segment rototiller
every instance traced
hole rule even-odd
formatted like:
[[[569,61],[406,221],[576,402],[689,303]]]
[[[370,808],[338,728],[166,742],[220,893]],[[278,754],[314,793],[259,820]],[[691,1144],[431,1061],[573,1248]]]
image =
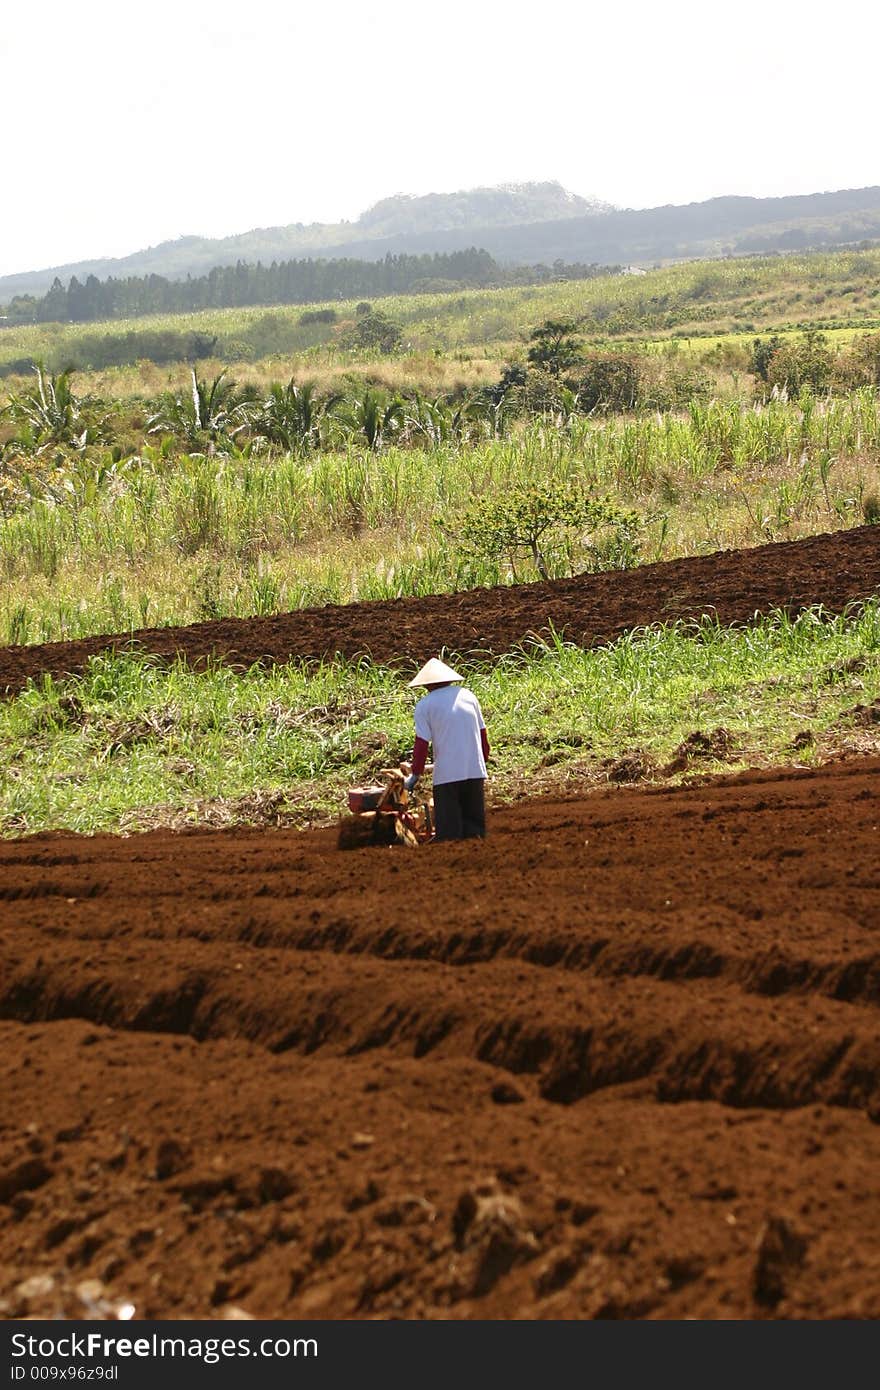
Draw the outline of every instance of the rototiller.
[[[423,794],[417,787],[411,794],[406,791],[404,781],[410,770],[409,764],[403,763],[398,769],[381,769],[378,775],[384,782],[349,789],[347,796],[349,815],[340,820],[338,842],[339,848],[353,848],[362,846],[403,844],[414,848],[430,841],[434,835],[433,797],[427,789]],[[426,776],[431,772],[429,767],[425,769]]]

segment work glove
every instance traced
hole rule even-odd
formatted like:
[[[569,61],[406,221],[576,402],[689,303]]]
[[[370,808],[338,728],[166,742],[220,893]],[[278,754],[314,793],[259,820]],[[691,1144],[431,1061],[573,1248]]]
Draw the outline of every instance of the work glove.
[[[406,791],[410,793],[413,791],[419,779],[419,775],[413,772],[406,777],[403,784]]]

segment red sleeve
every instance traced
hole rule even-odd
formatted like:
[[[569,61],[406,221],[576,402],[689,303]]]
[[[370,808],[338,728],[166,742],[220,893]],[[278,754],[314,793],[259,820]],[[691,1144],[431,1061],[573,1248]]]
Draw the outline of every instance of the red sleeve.
[[[427,741],[417,736],[414,743],[412,766],[412,772],[419,777],[424,771],[429,745]]]
[[[485,727],[480,730],[481,736],[481,742],[484,759],[488,761],[490,752],[490,747],[486,729]]]

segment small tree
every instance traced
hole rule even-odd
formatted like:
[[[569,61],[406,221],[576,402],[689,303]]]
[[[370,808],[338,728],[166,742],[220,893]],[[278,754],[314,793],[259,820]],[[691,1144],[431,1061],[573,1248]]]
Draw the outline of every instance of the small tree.
[[[498,382],[479,387],[472,398],[481,405],[488,403],[494,406],[498,406],[513,392],[525,385],[527,378],[527,369],[523,364],[518,363],[506,365]]]
[[[575,336],[576,330],[574,323],[570,320],[554,320],[550,319],[532,331],[529,340],[532,344],[527,353],[527,360],[532,366],[540,368],[557,376],[570,369],[580,359],[581,349]]]
[[[769,365],[774,355],[782,344],[782,339],[777,335],[772,335],[769,339],[755,338],[752,345],[749,365],[749,369],[756,377],[765,382],[769,381]]]
[[[402,340],[402,329],[379,310],[372,310],[367,313],[359,315],[347,338],[348,345],[357,348],[375,349],[384,355],[389,355],[399,347]]]
[[[563,549],[576,536],[594,535],[606,528],[626,528],[630,542],[639,525],[635,513],[624,511],[608,500],[589,497],[577,489],[553,482],[514,487],[501,497],[483,497],[466,510],[457,529],[450,532],[465,552],[483,558],[507,556],[516,580],[516,556],[523,550],[527,552],[541,578],[549,579],[548,549]]]

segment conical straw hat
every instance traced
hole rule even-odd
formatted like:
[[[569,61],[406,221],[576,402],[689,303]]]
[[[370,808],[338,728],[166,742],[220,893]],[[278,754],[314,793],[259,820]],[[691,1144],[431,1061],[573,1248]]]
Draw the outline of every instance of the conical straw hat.
[[[409,682],[410,687],[425,686],[463,680],[464,678],[443,662],[436,658],[432,658],[423,666],[414,679]]]

